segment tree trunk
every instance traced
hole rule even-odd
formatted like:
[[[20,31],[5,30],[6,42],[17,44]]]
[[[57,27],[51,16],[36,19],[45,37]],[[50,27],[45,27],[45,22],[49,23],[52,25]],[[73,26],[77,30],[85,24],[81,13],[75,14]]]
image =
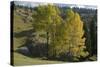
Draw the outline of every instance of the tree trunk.
[[[46,43],[47,47],[47,58],[48,56],[48,51],[49,39],[49,33],[48,30],[46,34],[47,36],[47,45]]]

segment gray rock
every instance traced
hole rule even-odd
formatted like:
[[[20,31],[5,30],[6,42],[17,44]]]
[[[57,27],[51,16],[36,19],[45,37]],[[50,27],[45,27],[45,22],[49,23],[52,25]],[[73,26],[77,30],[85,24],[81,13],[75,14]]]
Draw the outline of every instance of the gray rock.
[[[29,51],[28,47],[24,46],[25,47],[19,47],[21,48],[17,49],[17,53],[18,52],[25,55],[30,55],[30,51]]]

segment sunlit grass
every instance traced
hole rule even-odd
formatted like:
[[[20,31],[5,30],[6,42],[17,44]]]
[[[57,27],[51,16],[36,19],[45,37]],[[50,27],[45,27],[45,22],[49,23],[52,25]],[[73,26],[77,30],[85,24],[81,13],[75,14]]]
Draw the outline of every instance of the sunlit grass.
[[[40,58],[31,58],[20,54],[15,52],[14,55],[14,65],[18,65],[16,66],[21,65],[31,65],[44,64],[50,64],[63,63],[62,61],[53,61],[47,60],[43,60]]]

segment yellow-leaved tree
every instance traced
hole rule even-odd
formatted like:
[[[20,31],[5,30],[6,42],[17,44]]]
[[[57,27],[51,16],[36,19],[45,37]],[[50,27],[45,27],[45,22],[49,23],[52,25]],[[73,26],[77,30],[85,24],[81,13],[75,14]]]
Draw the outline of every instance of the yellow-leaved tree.
[[[85,49],[86,49],[85,40],[83,27],[83,23],[78,13],[73,11],[72,9],[68,9],[67,12],[66,16],[67,15],[65,26],[66,30],[65,28],[66,33],[66,37],[65,35],[66,39],[66,44],[68,51],[67,52],[68,56],[72,59],[76,59],[81,57],[85,57],[89,54],[88,53]]]
[[[46,38],[47,42],[46,46],[47,44],[46,50],[47,48],[47,58],[50,54],[52,53],[50,53],[52,48],[51,47],[50,41],[54,39],[51,39],[51,33],[53,33],[54,35],[55,31],[55,27],[61,23],[61,17],[59,15],[60,12],[58,8],[55,6],[51,4],[47,4],[49,5],[41,5],[35,8],[33,15],[34,23],[33,22],[33,27],[34,27],[36,31],[45,31],[46,33]]]

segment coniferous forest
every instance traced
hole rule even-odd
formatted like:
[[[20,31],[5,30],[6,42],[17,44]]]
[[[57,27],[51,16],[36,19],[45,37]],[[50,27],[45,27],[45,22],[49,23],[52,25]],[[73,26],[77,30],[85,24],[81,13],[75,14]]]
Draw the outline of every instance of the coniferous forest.
[[[71,62],[96,61],[97,59],[97,8],[83,8],[73,5],[73,7],[71,7],[72,5],[63,4],[51,3],[37,3],[27,2],[21,1],[23,2],[17,1],[12,1],[11,4],[11,31],[12,33],[11,38],[12,42],[11,47],[11,64],[14,65],[22,65],[45,64],[49,64],[60,63]],[[28,4],[25,4],[26,3]],[[25,5],[22,5],[23,4]],[[33,5],[35,6],[32,6]]]

